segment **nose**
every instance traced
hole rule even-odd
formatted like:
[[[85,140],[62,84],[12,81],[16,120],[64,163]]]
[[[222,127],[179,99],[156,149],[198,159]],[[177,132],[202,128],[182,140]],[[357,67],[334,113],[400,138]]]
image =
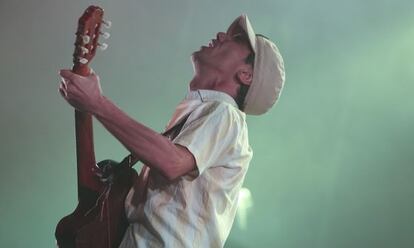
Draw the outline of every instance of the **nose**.
[[[222,32],[218,32],[220,33],[217,33],[216,37],[218,41],[219,40],[221,42],[225,40],[226,38],[226,33]]]

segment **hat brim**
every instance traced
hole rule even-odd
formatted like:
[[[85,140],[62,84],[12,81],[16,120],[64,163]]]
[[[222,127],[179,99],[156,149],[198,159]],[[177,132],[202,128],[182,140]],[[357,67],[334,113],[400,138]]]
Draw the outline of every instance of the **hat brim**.
[[[242,14],[232,22],[232,24],[228,27],[227,32],[229,34],[236,34],[242,30],[239,29],[241,29],[247,34],[249,41],[250,44],[253,51],[256,52],[256,35],[248,18],[246,14]]]

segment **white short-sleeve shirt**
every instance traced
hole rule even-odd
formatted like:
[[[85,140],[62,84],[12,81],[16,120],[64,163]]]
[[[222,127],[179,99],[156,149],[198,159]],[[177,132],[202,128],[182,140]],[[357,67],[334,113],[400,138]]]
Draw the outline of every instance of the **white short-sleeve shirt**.
[[[237,210],[238,195],[252,156],[252,151],[248,141],[248,132],[244,113],[238,109],[237,105],[232,97],[223,92],[208,90],[189,91],[186,97],[178,106],[166,128],[170,128],[188,116],[179,134],[173,139],[174,143],[184,146],[192,153],[196,161],[197,170],[187,174],[170,183],[158,173],[151,171],[147,199],[143,206],[136,206],[130,201],[135,191],[133,187],[130,191],[125,202],[126,213],[130,223],[120,247],[124,248],[141,247],[223,247],[228,236]]]

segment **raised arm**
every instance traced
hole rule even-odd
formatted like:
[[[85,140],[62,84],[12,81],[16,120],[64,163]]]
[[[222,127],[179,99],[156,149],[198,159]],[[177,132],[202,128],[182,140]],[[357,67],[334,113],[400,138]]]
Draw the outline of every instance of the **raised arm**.
[[[71,106],[81,111],[87,111],[94,115],[113,136],[119,140],[127,149],[151,168],[157,169],[166,177],[170,180],[172,180],[193,170],[196,169],[195,160],[192,154],[184,147],[173,143],[167,138],[131,118],[111,101],[107,97],[103,96],[98,76],[93,73],[87,77],[83,77],[75,74],[68,70],[61,70],[62,81],[59,90],[61,94]]]

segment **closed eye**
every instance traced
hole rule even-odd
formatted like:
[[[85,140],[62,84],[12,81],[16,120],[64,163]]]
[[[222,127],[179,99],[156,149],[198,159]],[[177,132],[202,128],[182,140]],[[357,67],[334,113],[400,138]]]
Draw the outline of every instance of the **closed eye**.
[[[243,32],[239,33],[238,33],[232,36],[232,40],[238,43],[247,43],[245,42],[249,43],[249,41],[247,35]]]

